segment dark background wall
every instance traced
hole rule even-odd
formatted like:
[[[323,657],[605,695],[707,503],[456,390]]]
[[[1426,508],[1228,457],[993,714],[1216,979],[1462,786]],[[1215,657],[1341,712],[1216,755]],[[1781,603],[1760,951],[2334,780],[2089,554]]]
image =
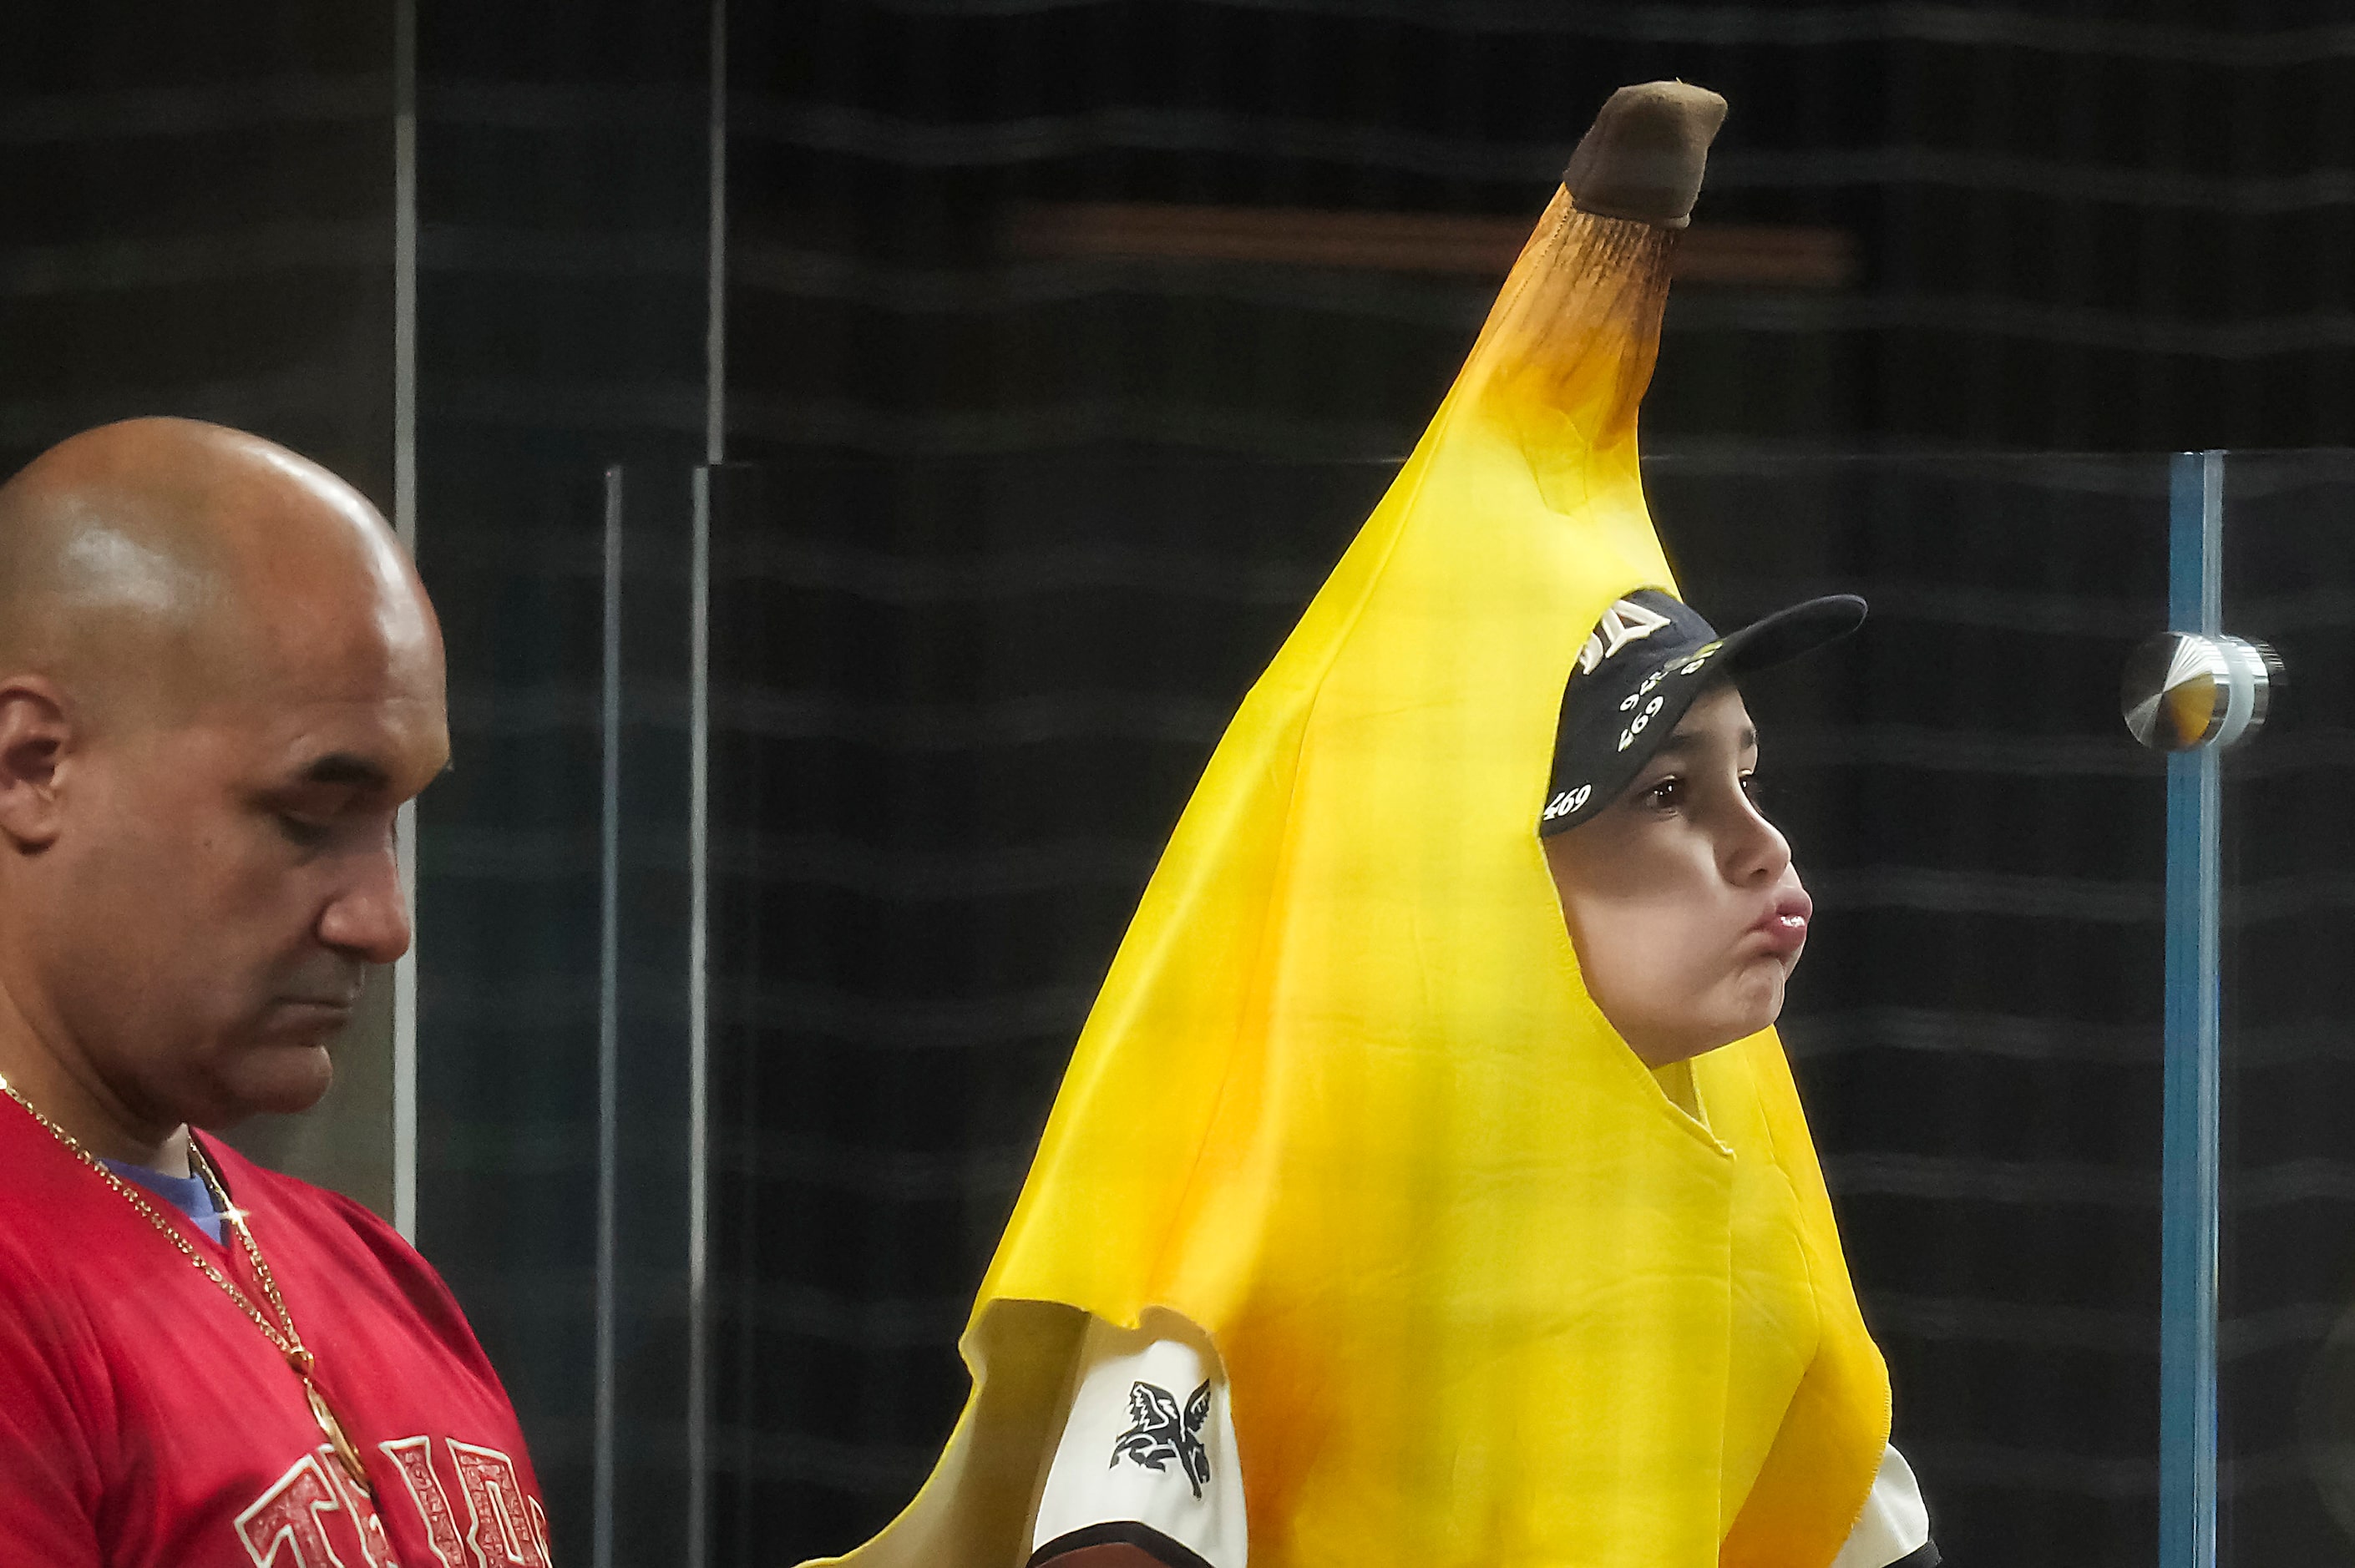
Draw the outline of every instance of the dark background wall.
[[[387,3],[316,7],[281,0],[235,0],[200,13],[165,5],[10,5],[0,24],[0,466],[11,471],[59,436],[110,418],[165,410],[267,426],[389,504],[391,464],[392,7]]]
[[[2143,1562],[2153,1500],[2157,785],[2109,712],[2118,653],[2159,615],[2156,465],[1828,461],[1821,452],[2348,443],[2351,37],[2328,6],[1589,5],[1513,0],[730,0],[723,415],[733,472],[715,537],[715,1553],[731,1563],[845,1548],[890,1515],[920,1479],[963,1394],[952,1342],[1091,992],[1168,825],[1228,714],[1444,388],[1494,287],[1479,275],[1040,254],[1021,240],[1037,204],[1140,202],[1526,219],[1611,86],[1678,74],[1733,100],[1700,221],[1806,225],[1846,236],[1857,265],[1844,287],[1678,287],[1646,427],[1659,514],[1698,600],[1726,619],[1800,590],[1855,586],[1882,608],[1840,683],[1783,702],[1784,810],[1821,872],[1826,918],[1790,1026],[1873,1321],[1900,1376],[1900,1418],[1959,1561]],[[450,631],[458,764],[422,815],[421,1242],[450,1275],[526,1414],[567,1558],[668,1561],[683,1529],[685,527],[707,419],[709,14],[699,5],[418,3],[420,559]],[[157,410],[223,418],[290,441],[389,499],[393,8],[30,2],[0,17],[0,466],[103,417]],[[606,470],[623,468],[619,1022],[610,1404],[598,1404],[598,1054]]]
[[[1020,202],[1127,200],[1520,216],[1530,213],[1601,97],[1619,82],[1675,75],[1719,88],[1732,100],[1701,219],[1831,225],[1855,236],[1862,270],[1846,291],[1693,295],[1678,301],[1650,424],[1664,440],[1724,438],[2146,450],[2347,440],[2349,41],[2331,5],[1749,6],[1315,0],[1019,1],[888,0],[736,9],[737,428],[746,438],[890,449],[1143,430],[1210,444],[1389,450],[1411,437],[1487,291],[1478,283],[1263,268],[1023,263],[1003,250],[1009,209]]]

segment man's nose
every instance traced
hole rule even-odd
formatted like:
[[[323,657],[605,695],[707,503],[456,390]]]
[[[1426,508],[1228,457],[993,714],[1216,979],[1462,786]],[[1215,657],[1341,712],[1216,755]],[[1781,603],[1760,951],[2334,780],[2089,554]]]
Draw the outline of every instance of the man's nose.
[[[391,963],[402,956],[411,944],[412,927],[400,884],[398,858],[389,841],[381,850],[370,853],[357,865],[353,880],[330,901],[320,916],[317,937],[325,945],[370,963]]]

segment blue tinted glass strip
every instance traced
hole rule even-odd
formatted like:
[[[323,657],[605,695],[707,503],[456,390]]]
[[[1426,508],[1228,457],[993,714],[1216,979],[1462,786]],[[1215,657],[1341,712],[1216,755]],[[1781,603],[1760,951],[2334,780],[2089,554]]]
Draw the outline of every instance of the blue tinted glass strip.
[[[2221,1028],[2218,906],[2220,896],[2218,752],[2203,748],[2169,758],[2167,821],[2159,1520],[2161,1568],[2212,1568],[2216,1562],[2217,1366],[2216,1357]],[[2178,454],[2170,471],[2170,628],[2215,634],[2221,611],[2222,452]]]

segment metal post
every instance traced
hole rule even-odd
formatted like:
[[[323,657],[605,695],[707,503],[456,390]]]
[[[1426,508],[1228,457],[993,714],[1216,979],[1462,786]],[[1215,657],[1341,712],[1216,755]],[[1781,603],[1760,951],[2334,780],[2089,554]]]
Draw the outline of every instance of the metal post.
[[[687,1568],[702,1568],[708,1560],[709,1467],[709,641],[708,626],[714,470],[707,466],[696,470],[690,563],[689,653],[690,749],[689,754],[688,1096],[688,1378],[687,1406],[688,1475]]]
[[[710,1390],[709,1311],[709,641],[710,561],[714,467],[724,461],[726,367],[728,14],[726,0],[711,0],[707,131],[708,182],[705,463],[694,473],[689,619],[689,747],[688,1164],[688,1307],[687,1568],[705,1568],[709,1556]]]
[[[600,898],[594,1404],[591,1561],[594,1568],[613,1568],[614,1552],[619,1050],[620,780],[622,747],[622,653],[623,470],[617,465],[605,469],[601,720]]]
[[[2221,1013],[2220,971],[2219,750],[2206,746],[2169,759],[2167,821],[2159,1517],[2160,1568],[2215,1568],[2217,1549],[2217,1356]],[[2170,469],[2169,629],[2220,635],[2222,452],[2177,454]]]
[[[397,535],[414,558],[416,551],[417,244],[416,0],[396,0],[394,50],[394,146],[393,522]],[[394,965],[392,1067],[392,1220],[397,1230],[412,1244],[417,1240],[417,1146],[418,1142],[416,804],[413,800],[400,808],[395,838],[401,893],[411,919],[411,945]]]
[[[707,131],[707,243],[706,397],[705,462],[713,465],[724,461],[725,437],[727,246],[728,242],[727,169],[728,68],[727,63],[727,0],[711,0]]]

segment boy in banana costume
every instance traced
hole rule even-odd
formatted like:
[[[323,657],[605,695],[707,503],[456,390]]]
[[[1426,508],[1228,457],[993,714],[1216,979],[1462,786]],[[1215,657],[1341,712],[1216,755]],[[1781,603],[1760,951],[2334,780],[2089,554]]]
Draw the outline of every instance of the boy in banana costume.
[[[1595,122],[1423,440],[1231,726],[1174,835],[1098,1000],[962,1344],[975,1389],[931,1481],[886,1532],[841,1561],[865,1568],[1561,1564],[1562,1568],[1913,1568],[1937,1561],[1912,1478],[1888,1446],[1888,1377],[1861,1320],[1774,1019],[1807,915],[1787,848],[1747,799],[1755,742],[1731,677],[1837,636],[1862,617],[1858,600],[1815,601],[1721,639],[1677,599],[1639,486],[1634,423],[1655,354],[1670,261],[1725,104],[1701,90],[1664,82],[1616,93]]]

